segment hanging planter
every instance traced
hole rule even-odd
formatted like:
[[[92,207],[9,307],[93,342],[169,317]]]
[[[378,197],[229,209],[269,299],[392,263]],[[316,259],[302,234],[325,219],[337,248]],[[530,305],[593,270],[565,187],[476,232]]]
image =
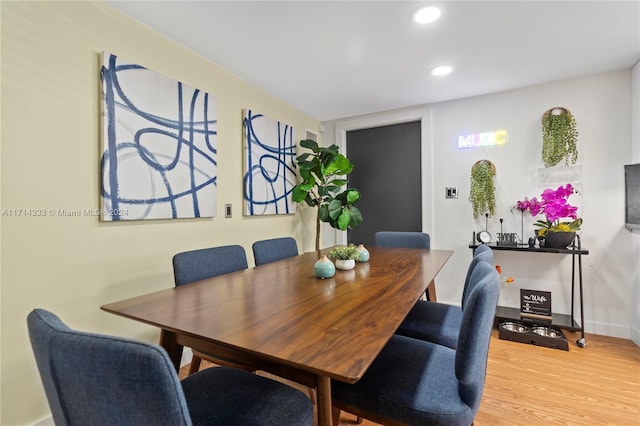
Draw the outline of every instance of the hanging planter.
[[[495,164],[488,160],[479,160],[472,166],[471,173],[469,200],[472,206],[474,219],[478,219],[488,213],[489,216],[493,216],[496,210],[495,191],[495,185],[494,180],[496,172]]]
[[[578,133],[575,119],[571,112],[567,109],[562,107],[556,107],[548,110],[542,115],[542,132],[543,136],[542,145],[542,157],[545,167],[549,167],[556,166],[564,160],[565,166],[576,163],[578,155],[577,144]]]

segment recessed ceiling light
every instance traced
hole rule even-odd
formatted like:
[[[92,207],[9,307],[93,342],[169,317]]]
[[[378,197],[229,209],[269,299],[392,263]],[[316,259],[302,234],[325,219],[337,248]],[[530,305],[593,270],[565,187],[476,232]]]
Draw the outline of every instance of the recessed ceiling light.
[[[427,7],[424,7],[416,11],[413,16],[414,21],[421,24],[429,23],[434,21],[439,18],[441,14],[441,10],[436,7],[431,6]]]
[[[438,66],[434,68],[431,70],[431,74],[435,76],[440,76],[447,75],[451,73],[453,69],[452,67],[447,65],[442,65],[444,66]]]

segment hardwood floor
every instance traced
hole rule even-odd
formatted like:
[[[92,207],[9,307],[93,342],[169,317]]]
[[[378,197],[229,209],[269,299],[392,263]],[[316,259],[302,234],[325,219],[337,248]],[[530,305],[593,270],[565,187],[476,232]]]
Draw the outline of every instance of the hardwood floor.
[[[569,352],[497,339],[497,331],[494,331],[490,347],[486,383],[481,405],[474,426],[561,425],[640,425],[640,348],[630,341],[597,335],[586,335],[587,347],[580,349],[575,344],[578,335],[564,331],[570,343]],[[355,416],[342,412],[340,425],[355,425]],[[184,377],[189,369],[187,365],[180,370],[180,378]],[[364,419],[362,426],[378,425]],[[306,388],[299,388],[306,393]]]

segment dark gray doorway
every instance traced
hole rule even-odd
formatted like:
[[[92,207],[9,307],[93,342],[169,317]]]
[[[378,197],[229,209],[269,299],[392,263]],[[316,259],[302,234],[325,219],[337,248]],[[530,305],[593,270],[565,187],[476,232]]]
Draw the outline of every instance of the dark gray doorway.
[[[346,155],[354,165],[354,170],[349,176],[349,186],[358,189],[362,195],[356,206],[361,210],[364,220],[359,226],[347,232],[348,243],[374,245],[374,232],[383,230],[388,231],[422,231],[421,168],[421,121],[350,131],[346,134]]]

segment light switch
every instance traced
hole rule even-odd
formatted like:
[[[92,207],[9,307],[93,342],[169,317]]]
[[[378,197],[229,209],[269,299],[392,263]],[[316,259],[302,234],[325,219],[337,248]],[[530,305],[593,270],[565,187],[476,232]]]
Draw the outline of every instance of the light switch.
[[[225,204],[225,218],[231,218],[232,216],[232,205],[230,204]]]

